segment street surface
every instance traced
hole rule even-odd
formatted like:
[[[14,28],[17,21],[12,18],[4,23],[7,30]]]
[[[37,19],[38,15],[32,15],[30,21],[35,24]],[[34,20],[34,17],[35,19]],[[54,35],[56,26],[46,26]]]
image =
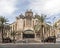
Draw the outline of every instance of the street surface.
[[[8,43],[6,44],[0,44],[0,48],[60,48],[60,44],[55,43],[57,44],[52,43],[46,44],[48,43],[23,43],[19,44],[21,43],[17,43],[13,44],[15,43],[9,43],[11,44]]]

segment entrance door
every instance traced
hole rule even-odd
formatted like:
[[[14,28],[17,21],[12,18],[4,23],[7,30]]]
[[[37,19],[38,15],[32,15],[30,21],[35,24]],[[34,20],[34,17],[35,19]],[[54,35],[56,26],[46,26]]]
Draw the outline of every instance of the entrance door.
[[[25,30],[23,33],[23,38],[34,38],[35,34],[34,36],[34,31],[30,30]]]
[[[34,38],[34,34],[23,34],[23,38]]]

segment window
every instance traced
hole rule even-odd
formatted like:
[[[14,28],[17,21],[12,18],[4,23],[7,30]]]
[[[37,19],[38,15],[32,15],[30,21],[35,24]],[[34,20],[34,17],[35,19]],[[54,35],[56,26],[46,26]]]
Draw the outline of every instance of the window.
[[[25,26],[25,19],[24,21],[24,28]]]
[[[29,28],[31,25],[31,20],[29,19],[26,20],[26,24]]]

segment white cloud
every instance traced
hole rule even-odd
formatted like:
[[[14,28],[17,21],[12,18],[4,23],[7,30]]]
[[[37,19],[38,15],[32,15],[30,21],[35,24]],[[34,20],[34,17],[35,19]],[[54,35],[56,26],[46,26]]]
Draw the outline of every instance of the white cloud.
[[[39,13],[39,14],[42,13],[50,15],[58,14],[60,11],[60,0],[32,0],[34,1],[30,0],[30,3],[29,8],[30,8]]]
[[[8,14],[12,14],[16,9],[15,4],[16,6],[16,0],[0,0],[0,15]]]

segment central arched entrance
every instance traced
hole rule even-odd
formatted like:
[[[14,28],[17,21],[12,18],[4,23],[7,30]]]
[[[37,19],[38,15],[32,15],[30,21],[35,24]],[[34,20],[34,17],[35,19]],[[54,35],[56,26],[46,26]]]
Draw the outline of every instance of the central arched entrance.
[[[25,30],[23,33],[23,38],[35,38],[35,36],[34,31],[30,30]]]

